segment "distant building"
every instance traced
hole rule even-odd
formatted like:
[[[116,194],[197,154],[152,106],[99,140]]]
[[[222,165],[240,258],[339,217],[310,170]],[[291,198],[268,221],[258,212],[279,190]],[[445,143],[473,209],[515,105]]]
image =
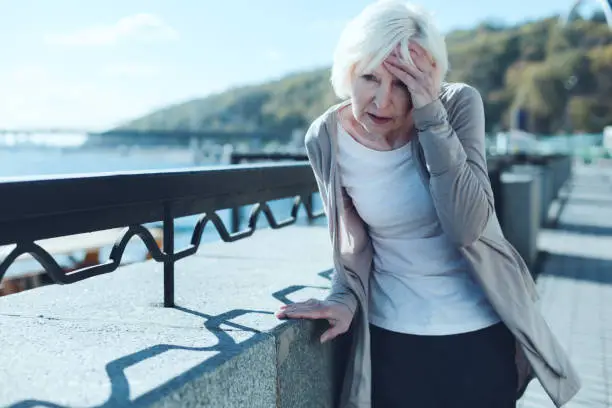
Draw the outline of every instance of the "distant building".
[[[603,147],[609,150],[610,151],[612,151],[612,126],[606,126],[603,131]]]
[[[524,131],[528,131],[529,125],[529,112],[524,108],[518,107],[512,111],[511,122],[511,129],[515,130]]]
[[[591,0],[587,2],[590,3],[596,2],[600,6],[605,17],[608,25],[612,30],[612,0]],[[576,0],[566,14],[561,17],[561,23],[566,24],[569,20],[571,16],[578,7],[588,1],[585,0]]]

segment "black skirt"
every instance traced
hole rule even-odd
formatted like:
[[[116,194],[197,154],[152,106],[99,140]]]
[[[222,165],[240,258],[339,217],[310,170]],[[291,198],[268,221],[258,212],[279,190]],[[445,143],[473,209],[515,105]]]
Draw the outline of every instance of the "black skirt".
[[[372,374],[372,408],[512,408],[516,406],[517,375],[515,361],[515,339],[502,322],[481,330],[453,335],[433,336],[414,335],[392,332],[370,324],[371,340]]]

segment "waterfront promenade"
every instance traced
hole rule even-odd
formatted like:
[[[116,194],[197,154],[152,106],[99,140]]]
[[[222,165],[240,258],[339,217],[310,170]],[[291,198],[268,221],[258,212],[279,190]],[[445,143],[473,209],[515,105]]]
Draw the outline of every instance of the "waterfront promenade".
[[[541,307],[550,325],[568,351],[583,381],[583,388],[571,402],[567,404],[566,408],[612,408],[612,168],[574,166],[573,177],[560,194],[563,205],[556,225],[539,233],[538,248],[545,253],[538,279],[538,289],[541,295]],[[553,406],[538,383],[533,380],[518,408],[547,408]]]
[[[0,298],[0,384],[0,407],[184,407],[273,407],[294,408],[331,407],[333,388],[332,345],[320,345],[317,340],[326,324],[299,321],[279,322],[272,313],[281,304],[324,295],[329,287],[331,256],[327,229],[319,224],[311,226],[290,226],[278,230],[262,229],[244,240],[200,245],[195,253],[175,262],[173,281],[173,307],[164,307],[165,263],[151,261],[119,267],[117,271],[66,285],[48,286]],[[550,324],[568,350],[583,380],[583,389],[567,407],[612,407],[612,168],[578,165],[551,207],[552,223],[539,230],[537,243],[539,251],[538,288],[542,296],[542,308]],[[535,380],[519,403],[519,408],[544,408],[553,406]],[[305,177],[295,191],[309,191],[313,187]],[[243,183],[241,195],[250,191],[252,183]],[[288,189],[280,178],[275,188]],[[271,193],[253,190],[248,194],[259,195]]]

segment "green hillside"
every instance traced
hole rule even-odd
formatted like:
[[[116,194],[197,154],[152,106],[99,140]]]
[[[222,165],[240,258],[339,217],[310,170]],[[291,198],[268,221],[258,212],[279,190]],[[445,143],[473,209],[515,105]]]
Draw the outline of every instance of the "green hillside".
[[[600,132],[603,126],[612,124],[612,33],[601,16],[597,15],[591,19],[577,19],[563,29],[558,26],[556,17],[508,27],[485,23],[473,29],[452,32],[447,37],[451,68],[448,80],[466,82],[478,88],[484,98],[489,130],[508,128],[512,108],[520,106],[528,112],[530,119],[529,130],[538,133],[551,134],[563,131]],[[167,107],[125,124],[121,128],[139,130],[261,130],[290,133],[292,129],[305,127],[336,100],[329,83],[329,68],[314,71],[294,74],[273,82],[237,88],[218,94]]]

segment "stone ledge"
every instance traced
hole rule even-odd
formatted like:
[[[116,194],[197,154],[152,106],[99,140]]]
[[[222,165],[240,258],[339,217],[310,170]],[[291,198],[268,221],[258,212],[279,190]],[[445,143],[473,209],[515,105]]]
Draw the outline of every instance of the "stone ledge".
[[[218,243],[203,246],[199,254],[177,262],[175,284],[176,308],[161,308],[163,266],[152,262],[125,266],[118,271],[66,286],[49,286],[0,298],[0,321],[4,330],[0,345],[0,407],[37,406],[87,406],[242,407],[325,407],[331,403],[331,346],[318,345],[318,338],[325,326],[324,322],[278,321],[272,313],[284,302],[324,296],[329,286],[327,273],[332,262],[327,228],[317,227],[290,227],[282,230],[261,230],[250,238],[232,244]]]

